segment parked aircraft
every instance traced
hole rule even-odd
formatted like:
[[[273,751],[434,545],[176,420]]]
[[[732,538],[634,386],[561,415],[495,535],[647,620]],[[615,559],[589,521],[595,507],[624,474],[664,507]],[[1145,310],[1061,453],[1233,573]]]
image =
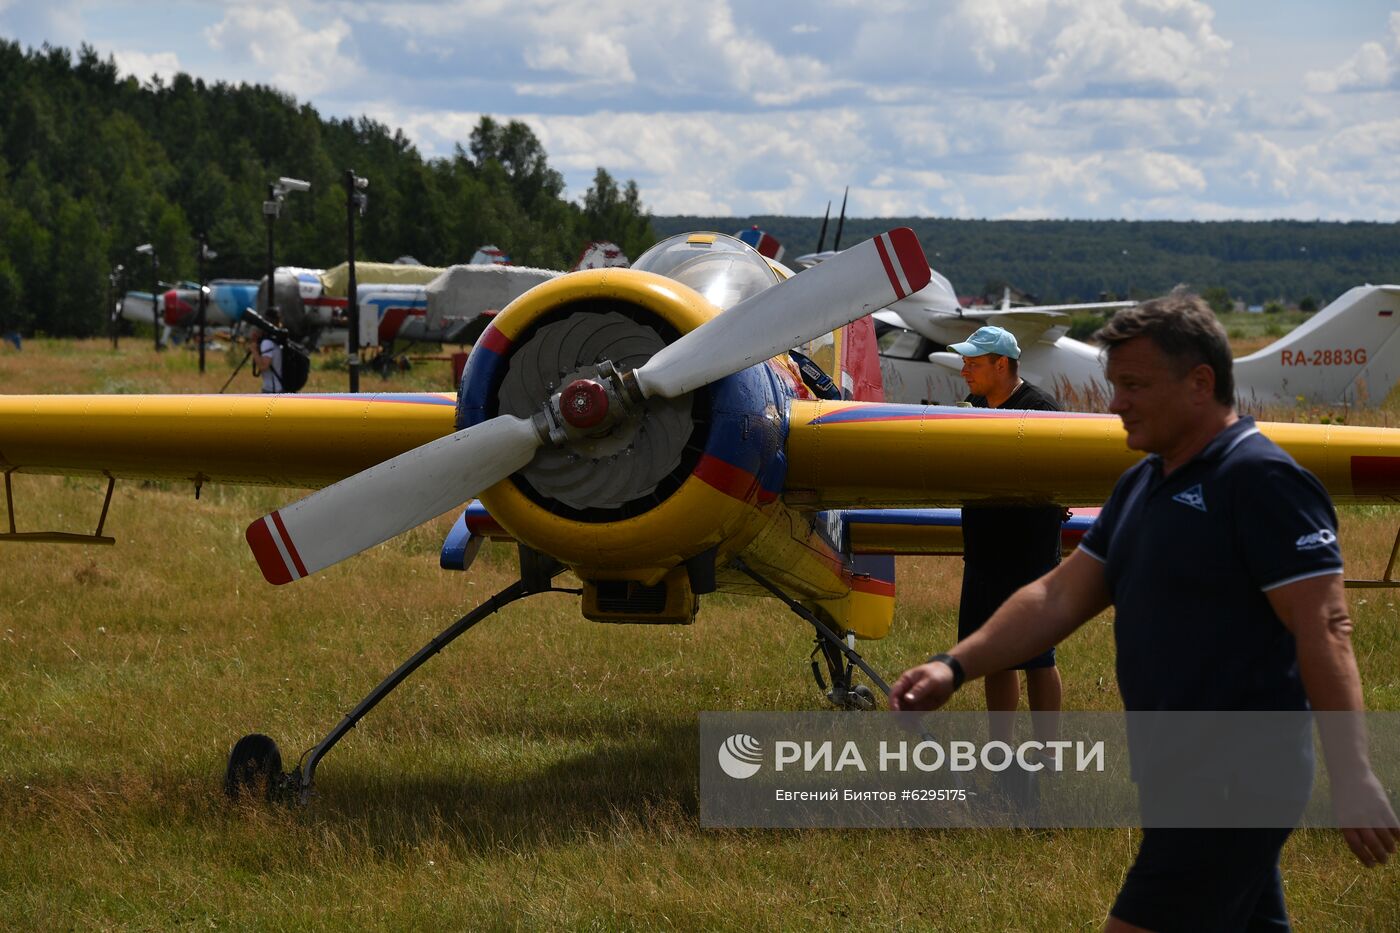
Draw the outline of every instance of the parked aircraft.
[[[309,794],[317,763],[350,728],[422,663],[469,628],[519,598],[554,590],[553,577],[566,567],[581,580],[583,616],[606,622],[691,623],[703,594],[718,590],[776,597],[813,627],[830,679],[829,699],[849,708],[873,704],[870,688],[852,681],[857,668],[883,690],[884,682],[854,649],[855,638],[881,638],[891,627],[895,589],[889,554],[929,550],[925,509],[875,514],[861,510],[1025,500],[1096,506],[1138,455],[1127,450],[1119,421],[1110,416],[882,404],[870,311],[917,291],[932,275],[913,232],[898,228],[796,276],[721,233],[682,235],[658,244],[629,269],[588,270],[554,278],[528,291],[493,318],[474,348],[457,395],[199,396],[0,396],[0,471],[97,474],[116,479],[291,485],[320,490],[251,524],[246,537],[266,578],[280,584],[306,576],[478,497],[492,528],[465,512],[443,547],[442,565],[466,570],[484,533],[506,536],[520,545],[520,579],[458,620],[392,673],[285,776],[275,742],[259,733],[235,745],[226,780],[231,793],[265,781],[270,790]],[[1341,501],[1391,501],[1400,491],[1400,429],[1261,424]],[[75,537],[42,532],[0,537],[57,541]]]
[[[408,263],[356,262],[356,280],[360,320],[360,345],[393,351],[396,344],[427,342],[461,344],[473,341],[485,325],[481,312],[498,310],[528,288],[560,273],[489,261],[445,268]],[[324,270],[298,267],[279,267],[274,273],[276,303],[284,325],[298,342],[313,347],[348,327],[348,263]],[[435,282],[446,275],[455,291]],[[258,307],[261,312],[265,304],[265,292],[260,290]],[[476,256],[480,256],[494,247],[483,247]]]
[[[765,257],[781,262],[786,248],[773,236],[762,230],[756,225],[752,225],[749,229],[736,232],[735,236]]]
[[[477,250],[466,264],[473,265],[511,265],[510,257],[501,249],[493,245],[484,245]]]
[[[619,246],[609,241],[593,241],[586,245],[569,271],[578,271],[586,269],[617,267],[625,268],[630,265],[629,259]]]
[[[215,279],[206,283],[209,290],[205,323],[207,328],[228,328],[238,324],[247,308],[255,306],[260,283],[255,280],[235,279]],[[163,342],[173,338],[177,343],[189,336],[198,325],[199,283],[182,281],[177,286],[159,293],[156,309],[160,324],[164,329]],[[151,293],[132,290],[124,295],[120,304],[120,317],[130,321],[149,324],[153,321]]]
[[[1015,334],[1022,349],[1021,375],[1081,410],[1105,410],[1108,393],[1097,348],[1066,336],[1072,310],[1121,308],[1132,302],[1044,306],[1027,308],[971,309],[961,307],[948,280],[935,272],[928,287],[876,314],[881,332],[881,357],[887,395],[896,401],[953,403],[967,396],[966,385],[960,375],[962,357],[945,349],[987,323],[1001,326]],[[1245,407],[1299,402],[1364,406],[1381,404],[1400,376],[1400,285],[1355,286],[1293,331],[1261,350],[1234,361],[1238,401]]]

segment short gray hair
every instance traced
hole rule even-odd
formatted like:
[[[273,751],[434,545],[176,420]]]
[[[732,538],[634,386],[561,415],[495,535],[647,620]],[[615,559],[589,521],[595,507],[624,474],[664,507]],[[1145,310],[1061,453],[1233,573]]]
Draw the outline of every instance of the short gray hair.
[[[1140,336],[1146,337],[1173,362],[1179,374],[1183,375],[1197,365],[1207,364],[1215,374],[1214,399],[1224,405],[1233,407],[1234,401],[1233,361],[1226,332],[1214,312],[1199,296],[1183,288],[1177,288],[1167,295],[1118,312],[1094,336],[1107,350]]]

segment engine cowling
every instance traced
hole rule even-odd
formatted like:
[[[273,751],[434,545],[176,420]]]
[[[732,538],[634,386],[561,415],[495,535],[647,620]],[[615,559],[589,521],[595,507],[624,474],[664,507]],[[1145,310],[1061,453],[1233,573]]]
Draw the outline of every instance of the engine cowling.
[[[651,585],[682,561],[714,548],[722,557],[742,547],[756,507],[775,498],[782,485],[784,429],[776,377],[764,366],[756,366],[676,400],[652,399],[637,413],[601,432],[557,448],[543,448],[529,466],[483,493],[480,500],[504,529],[527,546],[555,556],[587,578],[636,580]],[[457,428],[463,428],[505,413],[529,418],[559,389],[597,374],[597,364],[608,360],[621,372],[640,366],[658,350],[722,311],[686,285],[652,273],[625,268],[583,271],[539,285],[504,308],[473,347],[458,391]]]

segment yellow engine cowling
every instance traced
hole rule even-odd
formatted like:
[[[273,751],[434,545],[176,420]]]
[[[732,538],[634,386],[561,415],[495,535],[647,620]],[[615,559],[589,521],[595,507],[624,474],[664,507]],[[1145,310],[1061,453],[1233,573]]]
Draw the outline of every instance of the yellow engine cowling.
[[[654,503],[612,510],[574,508],[538,492],[529,479],[530,468],[480,494],[482,503],[501,526],[521,543],[557,558],[587,581],[631,581],[654,587],[685,559],[714,548],[718,561],[728,560],[756,533],[754,504],[764,492],[758,474],[734,465],[715,426],[744,418],[742,433],[747,438],[750,423],[778,439],[767,446],[781,450],[782,420],[768,390],[756,385],[769,377],[750,371],[723,380],[694,395],[692,419],[701,426],[687,441],[689,447],[704,442],[703,450],[690,452],[690,473],[676,476],[677,485]],[[610,268],[580,272],[543,283],[514,301],[496,317],[471,352],[459,392],[457,423],[459,429],[501,414],[501,395],[512,360],[543,333],[544,327],[562,322],[573,328],[576,315],[619,315],[656,331],[666,342],[692,330],[722,312],[697,292],[670,279],[638,270]],[[569,373],[560,372],[536,390],[538,395],[555,389]],[[718,414],[713,410],[715,398],[736,396],[731,380],[739,380],[737,396]],[[595,464],[597,470],[611,468],[605,457]],[[592,468],[579,481],[592,482]]]

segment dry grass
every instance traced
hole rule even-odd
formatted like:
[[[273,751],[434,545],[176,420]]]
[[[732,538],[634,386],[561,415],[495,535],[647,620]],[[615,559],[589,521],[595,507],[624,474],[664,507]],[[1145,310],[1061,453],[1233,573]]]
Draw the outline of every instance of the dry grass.
[[[120,540],[115,548],[0,545],[0,927],[19,929],[281,929],[908,927],[968,930],[1097,929],[1136,844],[1131,831],[706,831],[697,826],[697,710],[821,708],[805,664],[810,641],[801,624],[769,601],[710,596],[694,627],[599,626],[581,620],[572,597],[549,595],[518,604],[464,636],[381,705],[327,758],[318,775],[319,799],[308,810],[227,805],[219,790],[226,752],[237,735],[265,729],[291,758],[310,746],[383,675],[458,615],[513,579],[512,552],[491,546],[470,575],[439,572],[435,555],[446,527],[423,528],[294,587],[268,588],[243,550],[243,525],[295,493],[207,487],[199,503],[183,488],[119,485],[108,525]],[[1362,873],[1333,832],[1301,832],[1285,851],[1285,877],[1299,930],[1380,930],[1400,927],[1395,867]],[[0,383],[6,391],[92,391],[116,380],[130,389],[203,390],[189,353],[156,354],[127,342],[116,358],[96,343],[28,345],[22,355],[0,350]],[[891,638],[862,647],[876,669],[891,672],[952,639],[959,570],[954,559],[901,561],[901,604]],[[1400,621],[1390,592],[1353,593],[1357,650],[1371,708],[1400,710]],[[1061,648],[1068,707],[1116,709],[1109,624],[1101,618],[1084,627]],[[94,481],[17,477],[26,522],[85,529],[102,498]],[[1346,509],[1342,534],[1350,566],[1376,576],[1388,556],[1396,515],[1381,509]],[[216,357],[206,378],[215,391],[232,366]],[[314,372],[316,388],[340,389],[344,374]],[[959,709],[979,706],[975,689],[956,697]]]

